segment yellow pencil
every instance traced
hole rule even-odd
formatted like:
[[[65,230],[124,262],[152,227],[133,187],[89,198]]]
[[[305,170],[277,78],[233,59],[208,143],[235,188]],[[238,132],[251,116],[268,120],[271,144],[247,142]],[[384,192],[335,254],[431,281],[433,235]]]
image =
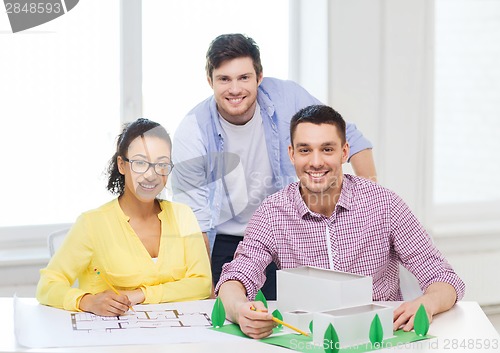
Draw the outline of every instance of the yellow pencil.
[[[287,323],[273,316],[272,319],[275,322],[282,325],[287,327],[305,336],[309,336],[309,334],[303,331],[298,328],[294,327],[294,326]],[[261,312],[261,311],[252,306],[250,309],[254,311],[256,311]]]
[[[113,291],[115,294],[120,295],[121,295],[118,291],[108,280],[104,274],[100,274],[102,273],[96,269],[93,270],[96,271],[97,275],[101,275],[100,276]],[[128,308],[134,312],[135,312],[134,308],[132,306],[128,306],[130,307]]]
[[[309,336],[309,334],[301,330],[300,329],[293,326],[273,316],[273,321],[277,323],[287,327],[305,336]]]

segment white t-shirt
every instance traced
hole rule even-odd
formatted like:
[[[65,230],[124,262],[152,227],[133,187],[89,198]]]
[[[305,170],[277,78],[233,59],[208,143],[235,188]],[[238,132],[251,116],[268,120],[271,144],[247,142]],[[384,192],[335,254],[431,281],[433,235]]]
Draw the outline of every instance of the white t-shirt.
[[[245,125],[235,125],[228,122],[219,114],[219,119],[226,136],[224,140],[225,162],[226,171],[223,180],[225,192],[230,197],[223,197],[221,212],[220,223],[216,228],[217,233],[224,234],[243,236],[249,220],[264,198],[276,191],[273,181],[271,165],[269,160],[262,119],[258,103],[254,115]]]

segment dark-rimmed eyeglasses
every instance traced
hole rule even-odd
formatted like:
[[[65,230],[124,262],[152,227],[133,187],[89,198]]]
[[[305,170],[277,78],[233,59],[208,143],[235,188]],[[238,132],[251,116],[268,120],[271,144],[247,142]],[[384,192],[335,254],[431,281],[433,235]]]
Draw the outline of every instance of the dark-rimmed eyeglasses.
[[[152,167],[156,173],[161,176],[168,176],[171,172],[175,164],[171,163],[164,162],[152,163],[142,160],[131,160],[127,158],[122,156],[123,160],[130,163],[132,171],[139,174],[143,174],[147,172]]]

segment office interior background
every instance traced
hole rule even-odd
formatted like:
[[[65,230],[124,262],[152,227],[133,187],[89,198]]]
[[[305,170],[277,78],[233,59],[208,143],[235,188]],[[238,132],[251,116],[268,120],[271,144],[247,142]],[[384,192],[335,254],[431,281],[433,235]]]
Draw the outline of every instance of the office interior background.
[[[211,94],[204,72],[205,54],[211,40],[221,33],[241,32],[253,37],[260,47],[265,75],[295,80],[355,124],[373,143],[379,183],[399,193],[425,225],[435,242],[467,284],[466,300],[478,301],[493,321],[500,322],[500,283],[497,272],[500,267],[500,52],[500,0],[256,0],[252,1],[230,0],[84,0],[64,16],[29,30],[12,35],[5,12],[0,15],[0,49],[1,184],[3,188],[0,204],[0,296],[34,296],[39,270],[48,262],[47,237],[51,232],[68,227],[82,211],[94,208],[114,197],[106,192],[104,172],[122,124],[143,116],[161,123],[173,134],[179,122],[192,107]]]

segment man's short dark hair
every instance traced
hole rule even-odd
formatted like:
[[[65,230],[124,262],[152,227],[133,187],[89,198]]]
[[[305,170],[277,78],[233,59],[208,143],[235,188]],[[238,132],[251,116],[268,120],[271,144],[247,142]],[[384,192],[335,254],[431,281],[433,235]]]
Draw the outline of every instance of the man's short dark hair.
[[[292,147],[293,145],[293,137],[298,125],[301,123],[309,122],[317,125],[324,124],[330,124],[336,126],[343,145],[346,143],[346,123],[341,115],[331,107],[324,105],[310,105],[300,110],[292,117],[290,125],[290,136]]]
[[[208,78],[212,79],[213,71],[222,65],[225,61],[243,57],[249,57],[252,59],[254,68],[258,79],[262,72],[262,67],[259,48],[253,39],[242,34],[224,34],[218,36],[211,42],[206,55],[206,73]]]

